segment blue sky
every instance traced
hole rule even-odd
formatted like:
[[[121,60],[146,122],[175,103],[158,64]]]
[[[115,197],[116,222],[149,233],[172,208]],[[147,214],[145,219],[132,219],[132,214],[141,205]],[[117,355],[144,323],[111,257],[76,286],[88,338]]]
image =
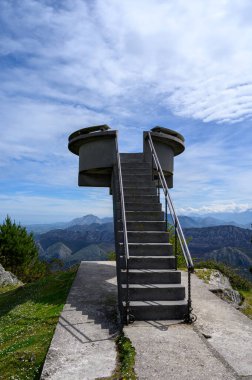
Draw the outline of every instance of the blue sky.
[[[67,150],[67,137],[73,131],[90,125],[107,124],[119,131],[121,152],[133,152],[142,150],[142,132],[158,125],[174,129],[183,134],[186,140],[186,151],[175,162],[173,198],[177,209],[183,214],[228,211],[241,211],[252,207],[252,133],[251,129],[252,107],[252,7],[251,0],[180,0],[176,1],[162,0],[103,0],[99,1],[69,0],[0,0],[0,25],[0,109],[1,115],[0,134],[0,219],[8,214],[22,223],[41,223],[65,220],[91,213],[102,217],[112,215],[112,203],[108,189],[77,188],[78,159]]]

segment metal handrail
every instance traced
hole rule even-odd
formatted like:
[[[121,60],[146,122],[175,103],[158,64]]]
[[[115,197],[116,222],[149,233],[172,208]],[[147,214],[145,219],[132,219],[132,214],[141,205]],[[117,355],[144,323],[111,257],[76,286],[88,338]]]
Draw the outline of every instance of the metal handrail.
[[[194,266],[190,253],[181,225],[178,218],[171,198],[169,192],[167,184],[164,176],[163,171],[157,156],[151,136],[150,132],[148,132],[148,135],[149,143],[152,155],[156,165],[161,183],[168,205],[173,221],[174,225],[177,230],[178,234],[178,236],[181,246],[186,262],[188,268],[192,270],[194,269]]]
[[[129,256],[128,237],[127,230],[126,216],[125,207],[124,194],[122,177],[121,164],[120,156],[118,147],[117,138],[116,140],[116,152],[117,158],[118,174],[119,186],[120,194],[121,216],[123,228],[123,234],[124,250],[124,254],[126,270],[126,320],[127,324],[129,323],[130,313],[129,289],[129,268],[128,264]]]
[[[191,279],[190,275],[194,272],[194,266],[188,246],[180,223],[173,204],[164,175],[163,171],[158,158],[151,136],[149,131],[147,135],[152,157],[152,163],[154,159],[154,161],[159,177],[164,192],[166,203],[166,224],[167,222],[167,205],[168,205],[175,229],[175,237],[178,236],[180,244],[186,263],[188,270],[188,314],[185,319],[188,323],[194,322],[197,316],[191,315],[192,310],[191,301]],[[176,238],[175,240],[175,245],[177,246]]]

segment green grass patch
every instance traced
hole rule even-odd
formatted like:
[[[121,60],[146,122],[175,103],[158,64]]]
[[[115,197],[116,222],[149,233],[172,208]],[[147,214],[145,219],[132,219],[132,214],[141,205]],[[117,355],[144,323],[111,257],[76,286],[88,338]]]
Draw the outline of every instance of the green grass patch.
[[[196,275],[206,283],[209,283],[211,274],[213,270],[211,269],[203,268],[201,269],[195,269],[195,271]]]
[[[107,377],[103,377],[95,380],[137,380],[137,378],[134,370],[135,360],[135,353],[136,355],[135,349],[132,345],[130,339],[126,337],[122,332],[116,339],[117,351],[117,366],[112,376]]]
[[[120,379],[127,380],[136,380],[136,376],[134,371],[135,359],[135,349],[132,345],[130,340],[123,334],[119,336],[117,340],[117,344],[119,356],[121,376]]]
[[[241,310],[243,313],[251,319],[252,319],[252,289],[248,291],[240,291],[240,292],[244,298],[243,306],[244,306]]]
[[[27,285],[16,287],[5,287],[0,289],[0,380],[25,380],[39,379],[40,374],[58,319],[60,313],[63,307],[71,285],[76,274],[76,270],[70,270],[66,272],[57,272]]]

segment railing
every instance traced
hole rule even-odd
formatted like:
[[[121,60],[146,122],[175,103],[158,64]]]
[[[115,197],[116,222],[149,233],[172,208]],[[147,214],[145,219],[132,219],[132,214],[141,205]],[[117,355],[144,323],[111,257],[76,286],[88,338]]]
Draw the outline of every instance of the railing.
[[[129,258],[129,249],[128,244],[127,227],[126,218],[125,207],[124,194],[122,177],[121,166],[120,155],[119,153],[117,139],[116,140],[116,144],[117,166],[118,178],[119,186],[120,204],[122,228],[123,236],[123,241],[124,257],[125,261],[126,277],[126,300],[125,298],[126,305],[125,310],[126,308],[126,322],[128,325],[131,321],[130,307],[129,294],[129,264],[128,266]]]
[[[184,256],[188,271],[188,296],[187,303],[188,307],[187,310],[187,314],[185,317],[185,322],[190,323],[194,322],[196,320],[196,316],[192,314],[191,288],[191,275],[194,271],[194,266],[188,246],[181,226],[178,218],[171,198],[169,193],[168,188],[161,165],[160,164],[152,139],[150,132],[149,131],[147,136],[149,144],[152,157],[152,169],[154,173],[154,163],[158,174],[158,195],[159,193],[159,183],[162,186],[165,198],[165,211],[166,225],[166,229],[168,229],[168,207],[170,212],[174,226],[175,232],[175,255],[177,259],[178,239]]]

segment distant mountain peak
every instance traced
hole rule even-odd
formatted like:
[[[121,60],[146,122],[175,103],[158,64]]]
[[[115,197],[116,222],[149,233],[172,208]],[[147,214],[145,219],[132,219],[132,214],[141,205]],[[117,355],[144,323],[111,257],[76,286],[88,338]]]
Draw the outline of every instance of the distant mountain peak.
[[[91,224],[96,223],[101,224],[102,222],[100,218],[94,215],[90,214],[89,214],[82,217],[73,219],[72,221],[68,223],[68,225],[69,227],[75,225],[80,225]]]

